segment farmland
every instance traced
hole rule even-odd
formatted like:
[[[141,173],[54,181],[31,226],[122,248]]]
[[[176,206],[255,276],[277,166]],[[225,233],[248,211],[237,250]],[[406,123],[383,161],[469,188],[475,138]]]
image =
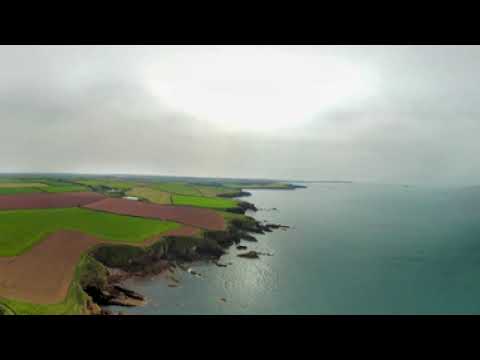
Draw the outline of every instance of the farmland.
[[[153,203],[160,204],[171,204],[171,195],[170,193],[145,187],[136,187],[131,190],[127,192],[127,195],[136,197],[143,198]]]
[[[0,195],[23,194],[21,193],[32,193],[39,192],[42,191],[37,188],[22,187],[10,188],[4,188],[0,187]]]
[[[89,191],[88,187],[63,181],[54,180],[38,178],[32,179],[4,179],[0,180],[0,195],[5,194],[12,194],[32,192],[49,192],[53,193],[58,192],[80,192]]]
[[[126,190],[127,190],[135,186],[135,182],[130,182],[118,180],[102,179],[89,179],[85,180],[83,179],[81,180],[76,180],[75,183],[82,185],[89,186],[93,187],[104,186],[115,189]]]
[[[182,195],[172,194],[172,200],[174,205],[190,206],[210,208],[219,209],[224,209],[235,208],[238,204],[238,202],[233,200],[228,199],[211,197],[193,196]]]
[[[212,239],[205,240],[204,235],[226,230],[231,226],[255,227],[255,220],[240,213],[232,213],[233,209],[240,210],[238,201],[232,199],[244,188],[288,188],[285,184],[273,183],[197,181],[193,179],[176,180],[142,177],[137,178],[112,176],[107,178],[53,177],[30,176],[21,178],[9,177],[0,177],[0,312],[23,314],[78,314],[88,312],[85,306],[89,298],[82,287],[82,275],[106,270],[90,256],[93,250],[109,246],[115,254],[125,247],[140,249],[151,246],[166,247],[173,255],[178,251],[183,254],[198,246],[218,252],[218,244]],[[125,196],[138,197],[140,201],[121,199]],[[233,198],[222,197],[227,194]]]
[[[199,190],[198,190],[193,186],[186,183],[182,183],[181,182],[177,183],[159,183],[149,184],[148,187],[153,189],[171,193],[175,194],[188,195],[202,195]]]
[[[139,243],[155,235],[181,227],[177,224],[172,222],[138,218],[105,213],[76,208],[69,209],[56,209],[9,211],[0,212],[0,231],[2,235],[0,239],[0,256],[16,256],[28,250],[48,234],[61,230],[76,230],[107,240],[121,242]]]
[[[161,205],[121,199],[108,198],[103,200],[85,205],[85,208],[117,214],[155,219],[173,221],[192,226],[210,230],[225,230],[225,222],[223,217],[211,209],[192,207],[165,205]]]
[[[70,193],[67,192],[63,193],[28,193],[12,195],[0,195],[0,210],[15,210],[26,209],[59,208],[76,207],[100,200],[104,198],[101,194],[90,192]]]

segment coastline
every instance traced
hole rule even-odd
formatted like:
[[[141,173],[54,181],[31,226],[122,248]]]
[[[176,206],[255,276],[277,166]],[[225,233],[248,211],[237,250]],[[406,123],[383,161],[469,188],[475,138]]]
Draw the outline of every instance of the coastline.
[[[87,305],[88,313],[96,315],[122,315],[122,311],[115,313],[109,310],[108,306],[120,306],[124,307],[141,306],[145,304],[147,300],[143,295],[126,288],[123,284],[131,278],[145,278],[155,276],[166,276],[176,268],[193,273],[189,267],[191,263],[199,261],[225,268],[229,265],[219,263],[220,257],[225,254],[229,248],[235,245],[245,252],[236,256],[246,258],[255,259],[261,256],[271,256],[268,254],[249,250],[244,246],[238,245],[242,241],[257,242],[256,234],[263,234],[279,229],[286,230],[288,226],[277,224],[263,223],[245,214],[247,210],[256,212],[258,210],[254,204],[241,201],[238,208],[228,209],[227,213],[244,216],[230,218],[227,222],[227,229],[219,231],[203,231],[199,236],[166,236],[146,247],[137,247],[129,245],[100,245],[89,251],[88,255],[95,264],[95,270],[90,272],[80,284],[90,299]],[[249,192],[239,191],[239,196],[250,196]],[[176,283],[169,286],[176,287]]]

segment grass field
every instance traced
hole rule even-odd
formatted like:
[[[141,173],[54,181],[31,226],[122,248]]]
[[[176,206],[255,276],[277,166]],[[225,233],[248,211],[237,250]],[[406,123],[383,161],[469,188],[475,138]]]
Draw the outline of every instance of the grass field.
[[[77,192],[90,191],[86,186],[77,185],[70,183],[56,180],[42,179],[33,179],[29,181],[25,179],[10,179],[1,181],[0,182],[0,195],[37,192],[49,192],[53,193],[62,192]]]
[[[172,194],[172,201],[174,205],[186,205],[190,206],[210,208],[217,209],[225,209],[237,207],[238,202],[228,199],[220,198],[216,198],[197,196],[192,196]]]
[[[0,213],[0,256],[17,256],[27,251],[48,234],[60,230],[77,230],[106,240],[122,242],[139,243],[154,235],[181,227],[178,223],[110,214],[77,208],[53,209],[10,211],[4,211]]]
[[[145,187],[137,187],[127,192],[127,196],[133,196],[143,198],[153,203],[160,204],[171,204],[171,194],[167,192],[152,189]]]
[[[24,188],[20,187],[22,188],[0,188],[0,195],[11,195],[16,194],[27,193],[42,192],[40,189],[36,188]]]
[[[171,193],[175,194],[186,195],[196,195],[200,196],[202,195],[194,186],[184,183],[179,183],[161,183],[149,184],[148,187],[153,189]]]

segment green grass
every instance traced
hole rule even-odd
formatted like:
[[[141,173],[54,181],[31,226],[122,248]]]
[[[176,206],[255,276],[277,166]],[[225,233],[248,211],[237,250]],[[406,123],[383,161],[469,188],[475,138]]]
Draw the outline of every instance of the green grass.
[[[27,251],[34,245],[40,241],[48,234],[61,230],[77,230],[106,240],[122,242],[139,243],[154,235],[180,227],[177,223],[111,214],[76,208],[60,209],[5,211],[0,211],[0,256],[17,256]]]
[[[218,209],[224,209],[233,208],[237,207],[238,203],[236,201],[224,198],[213,198],[209,197],[193,196],[180,195],[172,194],[172,201],[174,205],[186,205],[191,206],[211,208]]]
[[[174,194],[187,195],[197,195],[199,196],[203,195],[195,188],[195,186],[184,183],[179,182],[177,183],[159,183],[151,184],[147,185],[149,188],[166,192],[169,192]]]
[[[14,313],[18,315],[80,315],[86,313],[85,304],[87,299],[87,295],[79,284],[85,276],[93,275],[88,273],[97,270],[92,268],[95,264],[94,260],[86,254],[84,254],[76,268],[74,278],[69,288],[67,296],[62,302],[55,304],[36,304],[9,299],[0,298],[0,304],[5,306]]]
[[[0,195],[8,195],[26,193],[30,193],[41,192],[43,191],[38,188],[0,188]]]
[[[162,204],[171,204],[171,194],[167,192],[152,189],[145,187],[136,187],[126,193],[129,196],[133,196],[143,198],[153,203]]]

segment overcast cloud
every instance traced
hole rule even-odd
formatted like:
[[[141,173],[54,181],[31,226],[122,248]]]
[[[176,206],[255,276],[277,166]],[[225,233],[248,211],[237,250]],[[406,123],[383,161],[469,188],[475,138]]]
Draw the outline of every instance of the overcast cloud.
[[[480,48],[474,46],[147,46],[0,46],[0,172],[58,172],[155,174],[163,175],[242,177],[318,180],[325,179],[444,185],[471,185],[480,183],[480,169],[478,165],[480,122]]]

